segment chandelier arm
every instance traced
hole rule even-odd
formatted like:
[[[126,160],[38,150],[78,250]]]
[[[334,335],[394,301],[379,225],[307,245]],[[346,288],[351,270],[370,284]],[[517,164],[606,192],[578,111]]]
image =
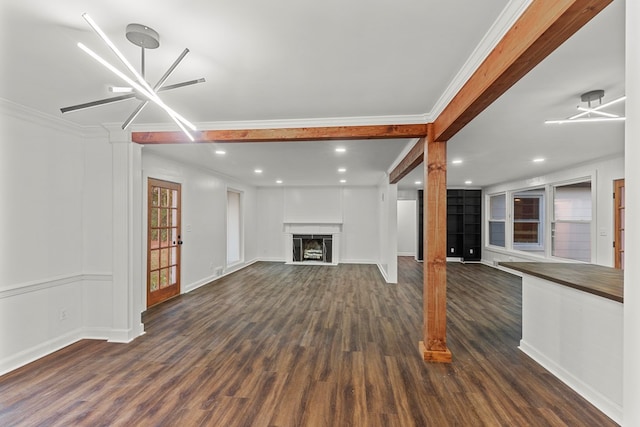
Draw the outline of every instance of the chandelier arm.
[[[191,80],[183,82],[170,85],[163,86],[157,89],[157,92],[165,91],[187,86],[191,85],[205,82],[205,78],[201,78],[199,79]]]
[[[154,87],[153,90],[157,92],[159,88],[160,88],[173,72],[175,69],[184,58],[189,52],[189,48],[185,48],[183,52],[180,55],[173,63],[169,68],[159,80]]]
[[[145,100],[140,102],[140,103],[127,119],[125,121],[122,125],[122,130],[124,130],[130,125],[149,102],[148,100]]]
[[[129,99],[135,97],[135,94],[128,94],[102,99],[77,105],[66,107],[60,109],[62,113],[66,113],[94,107],[114,102],[117,102]]]

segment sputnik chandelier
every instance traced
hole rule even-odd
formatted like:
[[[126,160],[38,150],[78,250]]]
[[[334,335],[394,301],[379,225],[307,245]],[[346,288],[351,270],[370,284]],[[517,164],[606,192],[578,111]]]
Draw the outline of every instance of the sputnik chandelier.
[[[586,107],[578,106],[579,113],[576,114],[566,119],[558,120],[549,120],[545,121],[545,124],[556,124],[575,123],[596,122],[619,121],[624,121],[626,117],[604,111],[604,109],[625,100],[627,96],[622,96],[604,104],[602,104],[602,99],[604,96],[604,90],[592,90],[581,95],[581,101],[588,104]],[[592,106],[595,101],[598,101],[598,105]]]
[[[188,129],[195,131],[196,127],[189,121],[165,104],[158,95],[159,92],[204,82],[204,78],[187,81],[171,85],[163,85],[190,50],[186,48],[152,88],[145,78],[145,49],[156,49],[159,45],[159,34],[151,28],[138,24],[128,24],[126,31],[126,36],[129,41],[141,48],[141,72],[137,71],[87,13],[81,15],[89,25],[132,74],[133,78],[122,72],[81,42],[77,43],[78,47],[126,83],[128,87],[110,87],[111,92],[125,94],[60,109],[62,113],[66,113],[133,98],[138,98],[141,102],[123,124],[121,129],[126,129],[129,125],[145,107],[149,102],[153,102],[165,111],[192,142],[194,139]]]

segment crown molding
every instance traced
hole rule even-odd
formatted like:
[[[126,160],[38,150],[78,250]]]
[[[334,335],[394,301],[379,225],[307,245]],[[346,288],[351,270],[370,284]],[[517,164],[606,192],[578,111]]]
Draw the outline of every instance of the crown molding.
[[[314,127],[361,126],[370,125],[417,124],[428,123],[430,120],[430,116],[423,114],[409,115],[372,116],[350,117],[320,118],[292,119],[262,120],[218,121],[202,122],[196,123],[196,127],[201,130],[257,129],[301,128]],[[151,123],[149,124],[136,124],[131,126],[132,132],[163,131],[181,131],[172,123]]]
[[[533,0],[511,0],[504,9],[476,47],[463,66],[455,76],[449,85],[440,97],[430,112],[424,115],[432,118],[432,122],[438,117],[449,103],[505,35],[527,8]]]
[[[87,138],[102,137],[106,135],[105,130],[99,126],[81,126],[67,120],[60,118],[3,98],[0,98],[0,114],[13,117],[17,119],[32,123],[83,138]]]

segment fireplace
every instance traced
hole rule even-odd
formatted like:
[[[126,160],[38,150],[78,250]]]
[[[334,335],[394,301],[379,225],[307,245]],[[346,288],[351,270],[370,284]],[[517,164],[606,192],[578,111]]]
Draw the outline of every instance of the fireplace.
[[[293,245],[293,262],[309,262],[332,263],[332,257],[333,253],[332,249],[333,243],[333,235],[317,234],[293,234],[292,247]]]

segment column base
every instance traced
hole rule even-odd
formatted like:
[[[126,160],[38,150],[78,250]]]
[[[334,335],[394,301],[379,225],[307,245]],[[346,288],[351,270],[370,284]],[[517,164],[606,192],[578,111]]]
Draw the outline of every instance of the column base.
[[[452,355],[448,348],[439,351],[427,350],[425,346],[423,341],[419,341],[419,349],[420,353],[425,361],[429,362],[444,363],[452,363]]]

